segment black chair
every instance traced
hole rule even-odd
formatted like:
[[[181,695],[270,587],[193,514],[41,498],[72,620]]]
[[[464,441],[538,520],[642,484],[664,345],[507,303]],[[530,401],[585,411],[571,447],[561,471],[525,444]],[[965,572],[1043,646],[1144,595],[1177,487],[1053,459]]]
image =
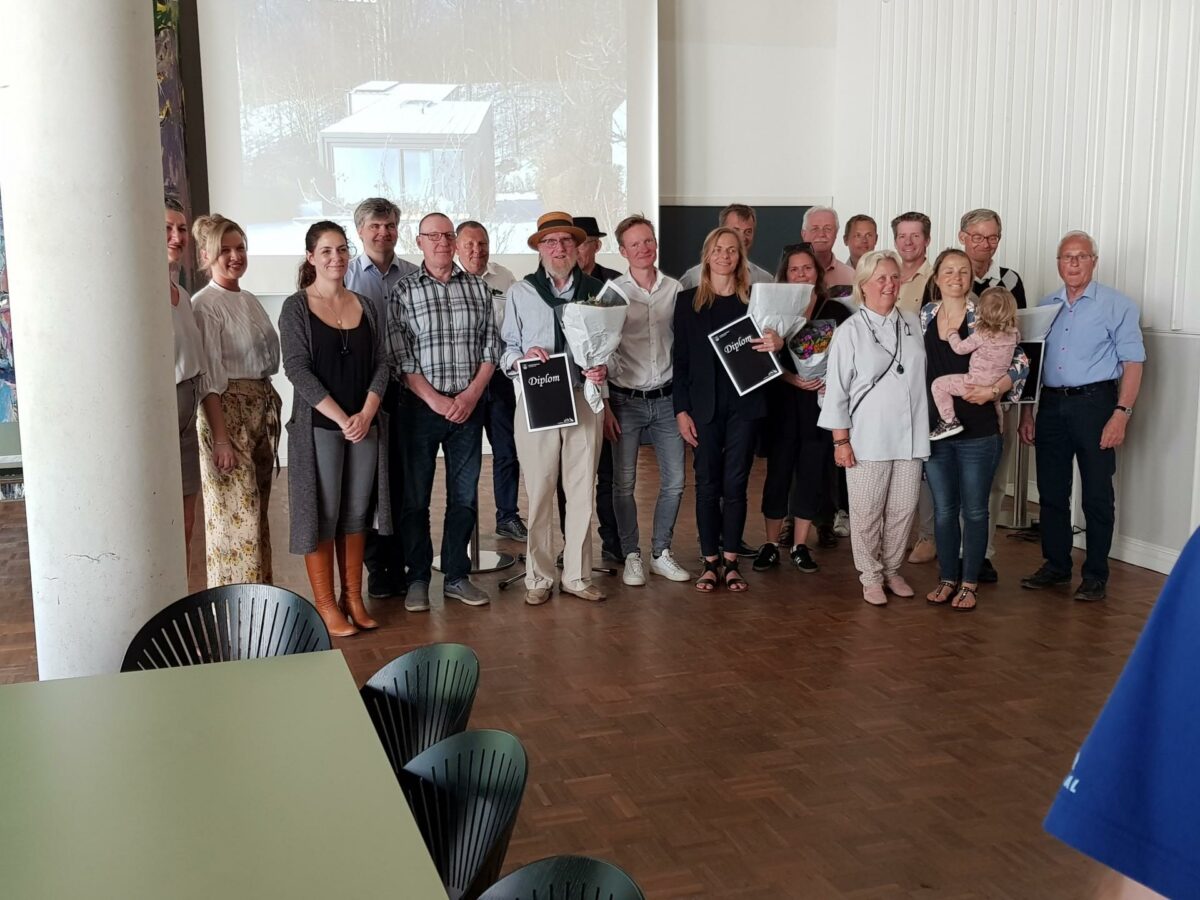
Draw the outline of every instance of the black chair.
[[[518,738],[504,731],[480,730],[450,736],[415,757],[401,770],[399,781],[450,900],[475,900],[499,875],[517,816],[528,774],[527,756]]]
[[[277,586],[260,584],[236,584],[207,589],[176,601],[152,617],[137,633],[129,646],[121,668],[123,672],[277,656],[327,650],[331,648],[330,637],[315,607],[302,596]]]
[[[443,739],[466,730],[479,682],[479,662],[475,652],[465,645],[453,643],[437,643],[417,648],[390,661],[372,676],[361,689],[360,693],[394,770],[398,775],[405,764],[415,756]]]
[[[636,883],[620,868],[606,861],[583,856],[564,855],[542,859],[515,870],[485,891],[479,900],[645,900],[643,893]]]

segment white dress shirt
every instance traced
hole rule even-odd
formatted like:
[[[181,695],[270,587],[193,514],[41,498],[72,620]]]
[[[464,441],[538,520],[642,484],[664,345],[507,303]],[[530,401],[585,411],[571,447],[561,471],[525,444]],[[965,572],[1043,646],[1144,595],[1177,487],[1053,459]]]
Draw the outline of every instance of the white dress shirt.
[[[916,316],[893,309],[885,318],[863,306],[836,330],[829,352],[826,389],[818,426],[830,430],[847,428],[855,458],[868,461],[928,459],[930,452],[925,350],[921,328]]]
[[[515,275],[507,268],[489,260],[486,268],[481,277],[491,290],[495,320],[498,329],[502,326],[504,318],[506,298],[506,293],[516,281]]]
[[[192,301],[197,325],[202,336],[205,361],[201,396],[225,391],[231,379],[265,379],[277,373],[280,365],[280,344],[277,332],[258,299],[248,291],[231,291],[211,282],[196,294]]]
[[[659,271],[651,291],[647,292],[635,281],[631,273],[622,274],[615,281],[625,292],[630,300],[619,346],[609,365],[609,380],[615,385],[630,390],[654,390],[671,383],[673,367],[673,321],[676,298],[680,288],[679,282]]]
[[[178,291],[178,303],[171,306],[175,356],[175,383],[179,384],[200,375],[204,368],[203,340],[196,322],[191,300],[187,291],[172,280],[172,284]]]

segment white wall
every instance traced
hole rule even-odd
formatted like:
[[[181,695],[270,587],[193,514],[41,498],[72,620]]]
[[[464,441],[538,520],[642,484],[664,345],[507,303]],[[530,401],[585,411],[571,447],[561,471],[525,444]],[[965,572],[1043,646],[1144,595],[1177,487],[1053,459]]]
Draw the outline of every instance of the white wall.
[[[1006,226],[998,258],[1022,272],[1031,298],[1049,292],[1057,282],[1053,256],[1058,236],[1070,228],[1085,228],[1101,242],[1097,277],[1130,294],[1141,306],[1148,356],[1145,384],[1119,465],[1115,557],[1165,572],[1200,519],[1200,440],[1197,433],[1200,377],[1200,303],[1200,257],[1192,247],[1200,237],[1200,145],[1196,140],[1200,87],[1200,11],[1192,0],[1097,0],[956,2],[952,0],[844,0],[837,5],[837,55],[845,64],[835,90],[837,121],[831,191],[840,210],[870,210],[882,224],[907,208],[923,210],[934,219],[934,248],[953,243],[961,212],[985,205],[999,210]]]
[[[783,205],[830,200],[834,183],[830,130],[834,117],[832,92],[836,78],[836,4],[811,0],[753,0],[731,3],[720,0],[659,0],[660,166],[661,202],[666,205],[720,205],[734,201]],[[823,119],[815,125],[808,119],[814,110]]]

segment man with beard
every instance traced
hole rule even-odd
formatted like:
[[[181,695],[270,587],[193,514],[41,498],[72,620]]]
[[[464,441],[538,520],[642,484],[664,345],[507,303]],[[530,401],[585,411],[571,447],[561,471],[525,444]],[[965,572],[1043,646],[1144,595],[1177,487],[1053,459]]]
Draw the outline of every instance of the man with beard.
[[[577,425],[533,432],[529,431],[520,397],[517,403],[515,430],[516,446],[529,500],[526,587],[526,603],[537,606],[549,600],[554,583],[553,519],[556,486],[561,476],[566,498],[564,565],[560,591],[591,601],[603,601],[606,595],[591,583],[591,552],[590,531],[593,489],[602,439],[603,415],[594,412],[582,394],[584,379],[603,386],[608,371],[602,366],[582,371],[569,359],[569,367],[576,394]],[[599,294],[603,284],[583,273],[578,264],[578,245],[588,237],[566,212],[554,211],[542,215],[527,243],[541,257],[538,269],[509,290],[501,336],[505,347],[500,368],[515,377],[519,359],[545,360],[552,353],[568,352],[560,318],[564,304]]]

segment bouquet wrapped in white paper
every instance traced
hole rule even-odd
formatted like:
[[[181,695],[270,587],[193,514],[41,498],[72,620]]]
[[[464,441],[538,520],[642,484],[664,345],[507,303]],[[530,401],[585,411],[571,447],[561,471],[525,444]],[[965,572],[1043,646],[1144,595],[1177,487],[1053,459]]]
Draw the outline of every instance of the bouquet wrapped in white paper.
[[[834,320],[821,319],[813,321],[805,326],[788,341],[787,348],[795,365],[798,377],[805,380],[824,379],[827,371],[828,352],[837,324]]]
[[[622,331],[628,308],[628,298],[618,285],[609,280],[596,297],[569,303],[563,306],[561,322],[565,338],[573,360],[583,370],[608,364],[620,343]],[[603,399],[601,387],[589,381],[584,386],[584,395],[593,411],[599,413],[603,411]]]
[[[758,283],[752,285],[748,313],[761,331],[774,330],[785,342],[798,332],[806,321],[804,313],[811,299],[812,285],[800,284]]]
[[[1038,341],[1047,339],[1050,330],[1063,305],[1061,302],[1017,311],[1017,324],[1022,341]]]

